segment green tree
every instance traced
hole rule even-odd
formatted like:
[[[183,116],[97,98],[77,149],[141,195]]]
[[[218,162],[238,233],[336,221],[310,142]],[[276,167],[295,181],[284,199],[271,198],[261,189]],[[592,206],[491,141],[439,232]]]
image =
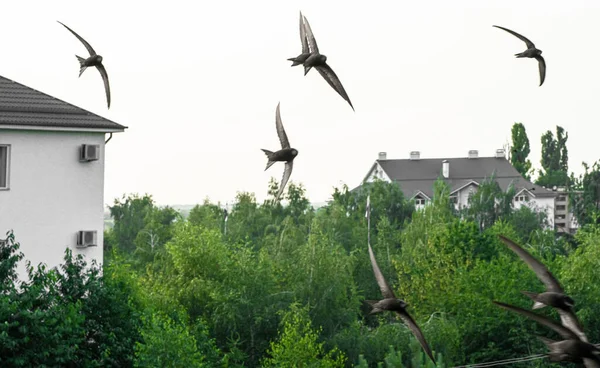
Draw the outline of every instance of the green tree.
[[[477,190],[468,200],[469,206],[462,210],[467,219],[469,219],[477,223],[481,231],[482,231],[493,225],[497,220],[509,217],[513,211],[513,201],[516,191],[512,183],[504,193],[496,180],[496,176],[494,172],[490,177],[485,179],[479,186]]]
[[[145,195],[141,198],[137,193],[126,197],[124,194],[121,200],[115,199],[113,206],[109,207],[111,216],[114,220],[114,225],[112,229],[109,233],[109,245],[117,246],[121,250],[131,254],[135,249],[135,240],[138,234],[145,226],[145,221],[148,214],[154,207],[154,202],[151,195]],[[110,248],[105,246],[105,253],[110,254]]]
[[[136,353],[135,367],[167,367],[195,368],[212,367],[206,361],[205,357],[198,348],[198,343],[195,337],[184,323],[175,321],[168,316],[160,313],[153,313],[148,317],[144,318],[144,326],[142,330],[143,342],[138,342],[135,349]],[[207,348],[216,349],[212,344]]]
[[[569,201],[574,215],[580,226],[598,222],[600,213],[600,161],[596,161],[591,167],[584,162],[584,173],[578,178],[573,179]]]
[[[525,179],[530,180],[530,171],[532,166],[531,161],[527,158],[530,152],[530,146],[525,127],[522,123],[514,123],[511,130],[512,142],[512,146],[510,154],[510,159],[511,163],[515,168]]]
[[[556,139],[550,130],[545,133],[541,136],[542,150],[542,155],[541,160],[542,170],[539,170],[539,175],[535,183],[546,187],[561,186],[566,186],[569,184],[568,167],[568,153],[566,145],[568,135],[562,127],[556,126]]]
[[[325,352],[324,343],[318,341],[318,336],[320,328],[315,331],[311,325],[311,321],[308,315],[308,308],[302,308],[294,304],[284,316],[281,325],[282,329],[279,336],[278,341],[272,342],[268,353],[270,356],[263,361],[263,367],[319,367],[326,368],[343,367],[346,359],[343,353],[336,349]]]

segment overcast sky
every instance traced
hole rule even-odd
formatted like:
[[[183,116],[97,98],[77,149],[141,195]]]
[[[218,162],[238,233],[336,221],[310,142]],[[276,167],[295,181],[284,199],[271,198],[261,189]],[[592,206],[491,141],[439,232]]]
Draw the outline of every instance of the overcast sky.
[[[278,102],[291,146],[299,150],[290,181],[303,183],[312,202],[328,200],[335,185],[357,186],[381,150],[391,158],[408,158],[410,151],[419,150],[422,158],[465,157],[469,149],[479,149],[479,156],[491,156],[509,140],[512,123],[524,122],[530,141],[534,166],[539,167],[541,134],[559,124],[568,131],[569,169],[581,173],[581,162],[599,159],[600,55],[597,38],[600,33],[600,1],[511,1],[327,1],[323,0],[293,1],[172,1],[9,1],[0,5],[2,42],[1,75],[129,127],[125,132],[116,134],[106,147],[105,204],[125,193],[151,193],[158,204],[194,204],[208,197],[213,201],[232,202],[237,191],[253,191],[261,202],[265,197],[271,175],[280,181],[284,165],[279,163],[264,171],[267,160],[261,148],[276,150],[280,148],[275,128],[275,109]],[[313,69],[305,78],[301,66],[291,68],[287,58],[299,55],[301,48],[298,27],[299,10],[308,18],[320,49],[341,80],[354,105],[356,112]],[[111,83],[112,105],[108,111],[102,81],[96,69],[88,69],[79,79],[76,55],[88,57],[84,46],[56,20],[76,30],[102,57]],[[504,26],[528,37],[542,50],[548,67],[545,84],[539,88],[538,63],[533,59],[517,59],[513,55],[526,49],[524,42],[492,25]]]

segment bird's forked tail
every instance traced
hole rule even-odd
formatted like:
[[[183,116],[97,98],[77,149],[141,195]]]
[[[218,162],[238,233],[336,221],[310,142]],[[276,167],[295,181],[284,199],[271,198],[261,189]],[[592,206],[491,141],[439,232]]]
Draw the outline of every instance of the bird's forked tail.
[[[521,293],[525,295],[535,302],[532,308],[533,309],[537,309],[545,307],[546,305],[541,302],[538,301],[537,298],[539,294],[537,293],[530,292],[526,291],[521,291]]]
[[[76,55],[77,58],[80,64],[80,68],[79,77],[81,76],[83,72],[87,69],[87,65],[86,67],[85,62],[86,59]]]
[[[277,161],[273,161],[272,162],[271,157],[273,153],[274,152],[264,149],[260,149],[267,155],[268,161],[265,170],[265,171],[275,163]]]
[[[286,60],[291,61],[294,63],[290,66],[294,67],[292,66],[296,66],[304,63],[302,62],[304,61],[301,61],[296,57],[292,57],[294,58],[289,58]]]

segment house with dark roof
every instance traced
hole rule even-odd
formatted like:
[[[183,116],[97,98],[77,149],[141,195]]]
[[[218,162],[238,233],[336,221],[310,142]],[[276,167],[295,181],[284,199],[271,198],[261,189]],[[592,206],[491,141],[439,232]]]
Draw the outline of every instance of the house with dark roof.
[[[61,263],[67,247],[72,249],[74,255],[81,254],[102,263],[103,255],[104,168],[105,146],[115,132],[124,132],[126,127],[4,77],[0,77],[0,238],[12,229],[26,259],[35,265],[41,262],[53,267]],[[23,275],[25,266],[19,265],[19,274]]]
[[[450,186],[450,198],[457,209],[468,205],[468,197],[474,193],[483,181],[495,174],[496,180],[502,190],[506,191],[510,185],[514,186],[516,193],[514,199],[515,208],[526,205],[539,211],[544,211],[548,214],[549,225],[554,227],[555,198],[557,193],[534,184],[522,177],[519,173],[506,158],[503,149],[498,149],[494,157],[479,157],[477,150],[470,150],[467,157],[422,159],[418,151],[411,152],[409,159],[387,159],[387,153],[382,151],[365,176],[362,182],[371,182],[377,178],[385,181],[398,183],[406,198],[414,201],[416,208],[422,208],[432,199],[434,182],[440,177]]]

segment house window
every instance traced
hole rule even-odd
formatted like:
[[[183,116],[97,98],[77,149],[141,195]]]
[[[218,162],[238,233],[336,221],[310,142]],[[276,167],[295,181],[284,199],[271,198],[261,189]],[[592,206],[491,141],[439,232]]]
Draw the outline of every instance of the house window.
[[[457,195],[453,195],[449,197],[450,203],[452,204],[456,204],[458,202]]]
[[[415,199],[415,205],[425,205],[425,199],[423,198],[418,197],[416,198]]]
[[[5,145],[0,145],[0,190],[9,188],[9,147],[11,146]]]
[[[520,202],[529,201],[529,197],[524,195],[520,195],[522,196],[517,196],[515,199],[516,202]]]

